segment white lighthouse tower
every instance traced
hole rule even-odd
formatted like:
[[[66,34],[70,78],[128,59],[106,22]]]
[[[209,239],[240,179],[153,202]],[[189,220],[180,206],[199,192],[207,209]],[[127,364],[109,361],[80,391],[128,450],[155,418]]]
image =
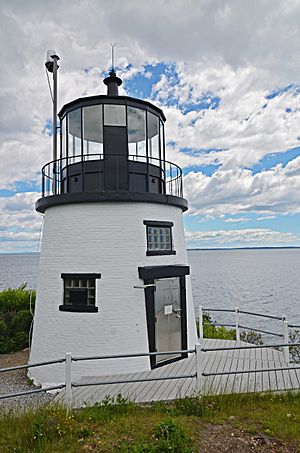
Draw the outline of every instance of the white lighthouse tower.
[[[60,156],[42,168],[43,183],[42,196],[36,203],[36,210],[44,214],[44,227],[41,249],[35,315],[30,359],[30,363],[61,358],[67,351],[76,356],[87,356],[186,350],[195,346],[196,332],[188,262],[184,236],[182,213],[187,210],[187,202],[183,197],[181,168],[165,159],[164,114],[159,108],[149,102],[118,94],[118,87],[122,82],[113,69],[104,81],[108,88],[107,94],[77,99],[63,106],[59,113],[60,125]],[[74,378],[149,370],[186,357],[185,353],[170,355],[75,362],[72,373]],[[64,382],[64,369],[61,364],[31,368],[30,375],[36,382],[44,385]]]

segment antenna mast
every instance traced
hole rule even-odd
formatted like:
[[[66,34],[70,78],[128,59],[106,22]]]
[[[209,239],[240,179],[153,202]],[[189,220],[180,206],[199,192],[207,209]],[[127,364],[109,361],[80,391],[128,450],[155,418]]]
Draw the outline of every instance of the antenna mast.
[[[116,41],[114,44],[111,42],[110,42],[112,54],[112,71],[114,71],[114,49],[117,43]]]
[[[54,50],[49,50],[47,53],[46,63],[45,64],[46,68],[49,72],[53,73],[53,95],[52,99],[53,103],[53,111],[52,128],[53,150],[53,193],[56,194],[57,192],[57,177],[56,173],[57,155],[57,71],[59,67],[58,64],[59,57]]]

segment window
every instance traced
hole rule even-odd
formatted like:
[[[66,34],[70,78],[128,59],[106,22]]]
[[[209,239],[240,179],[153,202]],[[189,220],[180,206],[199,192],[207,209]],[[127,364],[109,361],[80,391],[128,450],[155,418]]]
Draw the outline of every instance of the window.
[[[60,311],[83,312],[97,312],[99,307],[96,307],[96,279],[101,278],[101,274],[60,274],[64,282],[64,294],[63,305],[58,306]]]
[[[70,158],[69,163],[72,163],[81,161],[81,109],[77,109],[72,111],[68,114],[68,157]],[[76,155],[78,157],[72,157]]]
[[[104,125],[107,126],[126,126],[126,113],[125,106],[121,105],[106,105],[108,104],[104,105]]]
[[[173,222],[155,221],[146,220],[143,222],[146,226],[147,246],[147,250],[146,254],[149,256],[154,255],[159,255],[176,254],[176,250],[173,250],[172,232]]]
[[[159,159],[160,155],[159,148],[159,118],[151,113],[149,111],[147,114],[147,125],[148,147],[148,154],[149,158],[153,158],[155,159],[150,159],[150,163],[154,165],[159,165],[159,161],[156,159]]]
[[[103,140],[102,109],[102,105],[96,105],[83,108],[83,153],[86,155],[90,155],[103,153]],[[86,156],[86,160],[93,159],[99,159],[99,155],[95,156]]]
[[[130,160],[134,160],[142,161],[146,162],[146,112],[141,109],[128,106],[127,110],[128,120],[128,140]]]

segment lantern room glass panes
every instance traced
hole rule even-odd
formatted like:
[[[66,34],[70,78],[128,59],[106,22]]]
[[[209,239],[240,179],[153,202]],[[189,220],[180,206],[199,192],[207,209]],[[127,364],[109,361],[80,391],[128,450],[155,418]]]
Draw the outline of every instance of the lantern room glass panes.
[[[85,160],[89,160],[98,159],[102,157],[98,155],[103,153],[103,122],[102,105],[96,105],[83,108],[83,153],[85,156]]]
[[[127,110],[128,122],[128,142],[130,159],[134,160],[145,161],[146,159],[146,113],[144,110],[128,106]]]
[[[148,154],[150,163],[151,163],[155,165],[159,165],[159,161],[157,159],[161,158],[160,157],[159,142],[159,118],[155,115],[149,112],[147,112],[147,122]]]
[[[125,105],[119,105],[105,104],[104,107],[104,126],[126,126],[126,110]]]
[[[81,109],[77,109],[72,111],[68,114],[68,154],[69,160],[67,162],[72,163],[81,161]]]
[[[162,121],[160,121],[160,146],[161,154],[160,158],[164,161],[165,159],[165,155],[164,138],[164,127]]]
[[[123,190],[129,188],[130,191],[161,193],[165,193],[165,184],[171,176],[164,163],[164,129],[163,116],[149,104],[121,98],[118,104],[116,99],[100,96],[96,99],[80,100],[79,106],[73,110],[69,110],[61,120],[61,168],[62,172],[61,177],[63,193],[102,190],[108,187],[109,183],[108,170],[110,164],[114,166],[113,174],[125,176]],[[100,162],[95,162],[105,159],[105,164]],[[129,160],[129,164],[126,168],[126,160]],[[73,165],[83,162],[81,166]],[[70,165],[73,168],[65,169]]]
[[[66,157],[66,117],[62,120],[61,125],[61,158],[63,159]],[[64,160],[62,162],[62,166],[64,166],[65,162]]]
[[[164,159],[163,125],[158,116],[146,110],[128,105],[104,104],[99,104],[76,109],[70,112],[61,122],[62,128],[61,155],[62,158],[68,157],[68,163],[78,162],[82,160],[95,160],[103,157],[104,147],[104,139],[103,126],[118,126],[127,127],[128,145],[128,149],[129,159],[150,163],[157,166],[161,166]]]

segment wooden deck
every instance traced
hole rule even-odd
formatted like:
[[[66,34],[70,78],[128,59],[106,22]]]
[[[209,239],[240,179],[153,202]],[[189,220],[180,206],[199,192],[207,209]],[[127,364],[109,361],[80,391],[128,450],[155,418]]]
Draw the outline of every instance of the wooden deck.
[[[112,398],[120,394],[132,401],[138,402],[165,401],[198,394],[210,394],[279,391],[300,389],[300,369],[294,369],[291,364],[288,370],[279,371],[256,372],[241,374],[236,374],[202,377],[199,383],[195,377],[190,378],[141,382],[112,384],[109,382],[134,379],[147,379],[196,374],[196,365],[195,354],[191,354],[189,358],[149,371],[135,373],[104,376],[92,376],[82,378],[79,383],[91,384],[101,382],[107,382],[107,385],[90,385],[83,387],[73,387],[72,392],[73,407],[80,407],[93,404],[101,401],[108,396]],[[242,370],[259,370],[265,368],[287,367],[283,353],[277,350],[269,348],[254,349],[206,352],[201,352],[200,356],[203,373],[211,373]],[[200,344],[204,348],[244,346],[248,343],[231,340],[202,339]],[[56,402],[64,401],[65,389],[54,398]]]

